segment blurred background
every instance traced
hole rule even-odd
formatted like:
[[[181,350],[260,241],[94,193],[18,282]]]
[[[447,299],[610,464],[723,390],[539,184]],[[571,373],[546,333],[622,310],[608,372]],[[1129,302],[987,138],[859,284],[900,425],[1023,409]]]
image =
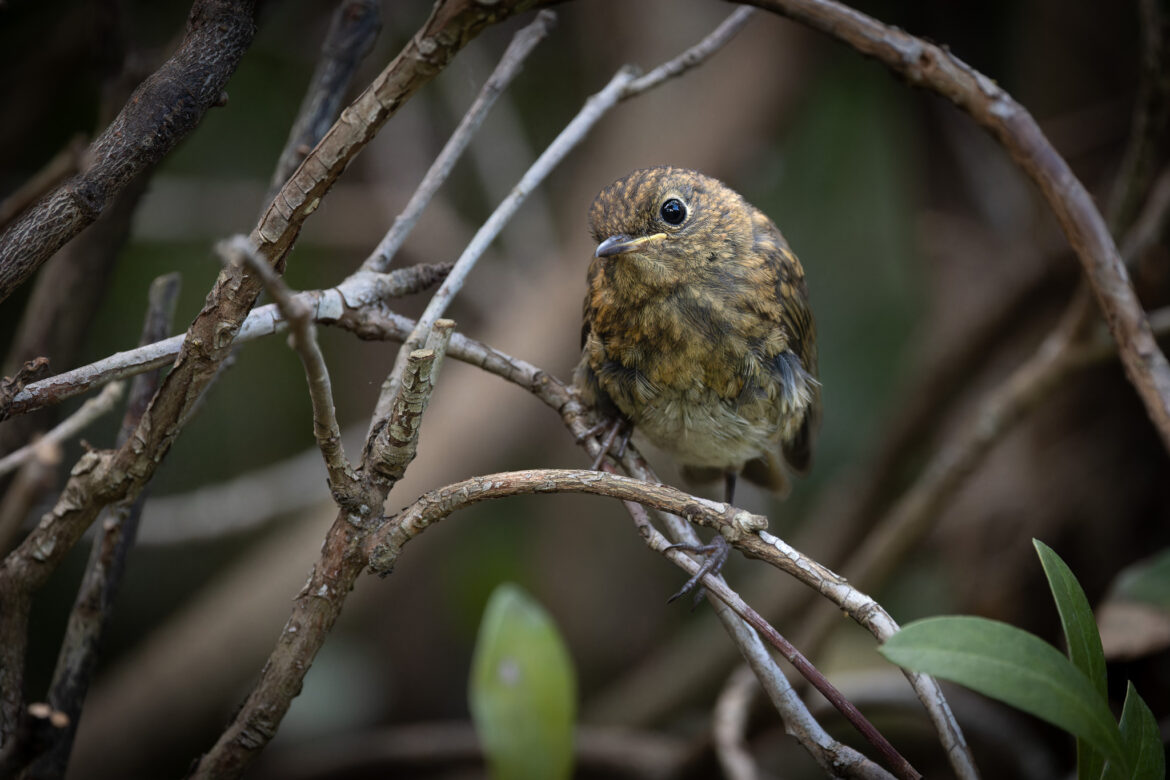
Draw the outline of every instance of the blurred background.
[[[812,472],[784,503],[745,487],[738,503],[769,516],[772,531],[839,567],[937,452],[1054,325],[1078,284],[1079,267],[1038,193],[990,138],[943,99],[904,86],[883,67],[794,23],[763,12],[703,67],[616,108],[531,198],[478,266],[450,312],[460,331],[568,379],[579,356],[580,305],[591,247],[586,211],[597,190],[635,168],[663,164],[695,168],[725,181],[776,221],[805,265],[817,326],[825,410]],[[459,513],[413,542],[389,579],[362,578],[254,777],[360,777],[392,768],[404,777],[477,777],[474,763],[444,756],[444,735],[462,734],[471,648],[487,596],[501,581],[521,583],[557,620],[577,668],[582,721],[662,751],[663,776],[718,777],[708,738],[712,701],[739,659],[706,606],[665,605],[682,573],[646,549],[618,503],[589,497],[541,495],[483,504]],[[158,471],[80,730],[70,778],[176,776],[215,739],[256,678],[334,516],[312,434],[312,415],[299,360],[280,337],[244,345]],[[1030,541],[1037,536],[1060,552],[1098,605],[1121,570],[1165,547],[1170,536],[1167,456],[1115,361],[1074,373],[1006,435],[932,518],[931,531],[874,593],[898,621],[955,611],[1003,619],[1057,641],[1060,626]],[[176,333],[192,320],[218,271],[213,243],[254,226],[274,166],[312,70],[335,3],[301,0],[262,4],[257,37],[228,86],[229,96],[161,166],[140,197],[114,261],[85,273],[95,303],[73,313],[84,323],[49,355],[55,373],[136,344],[150,280],[173,270],[183,274]],[[1140,83],[1141,29],[1136,2],[1033,0],[858,3],[866,13],[942,44],[1000,84],[1027,107],[1099,202],[1108,203],[1130,132]],[[501,100],[394,263],[450,262],[544,147],[623,62],[649,69],[699,40],[733,9],[707,0],[583,0],[557,5],[558,25]],[[148,74],[177,43],[189,1],[10,0],[0,8],[0,194],[10,193],[76,137],[93,138],[125,99],[120,73]],[[295,289],[329,288],[353,272],[388,229],[525,16],[488,29],[398,113],[349,168],[305,226],[285,275]],[[527,467],[585,467],[587,459],[551,411],[514,385],[449,360],[423,425],[418,457],[386,504],[394,512],[427,490],[477,474]],[[843,620],[814,658],[928,776],[948,773],[924,723],[866,633]],[[1062,777],[1072,765],[1072,741],[1035,722],[960,692],[954,702],[989,777]],[[397,347],[321,328],[340,420],[355,448]],[[83,543],[34,602],[27,683],[30,701],[43,697],[89,545]],[[734,556],[727,578],[794,640],[817,612],[800,607],[800,589],[774,570]],[[1169,713],[1170,666],[1153,617],[1132,632],[1156,637],[1110,669],[1112,683],[1132,678],[1160,719]],[[428,1],[383,3],[383,30],[355,80],[356,95],[427,19]],[[784,736],[775,713],[760,709],[750,733],[763,769],[785,777],[819,776],[813,763]],[[356,761],[381,734],[432,724],[435,756]],[[1148,307],[1167,302],[1166,241],[1143,254],[1134,278]],[[10,353],[33,283],[0,306],[0,341]],[[113,445],[117,414],[84,432],[94,446]],[[637,776],[642,773],[582,764],[581,776]],[[647,452],[663,479],[681,484],[667,457]],[[400,312],[416,316],[426,296],[400,301]],[[77,402],[36,418],[40,431]],[[68,448],[58,484],[81,448]],[[9,354],[5,375],[26,357]],[[829,713],[834,733],[853,739]]]

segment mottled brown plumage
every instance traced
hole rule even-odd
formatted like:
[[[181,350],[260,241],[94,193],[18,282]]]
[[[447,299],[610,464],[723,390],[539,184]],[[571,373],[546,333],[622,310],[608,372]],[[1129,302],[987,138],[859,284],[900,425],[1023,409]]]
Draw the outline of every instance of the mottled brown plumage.
[[[689,477],[707,478],[737,473],[777,491],[786,485],[778,452],[793,471],[804,472],[810,463],[812,437],[821,412],[815,334],[802,267],[773,221],[721,182],[691,170],[661,167],[636,171],[601,191],[590,209],[591,228],[599,248],[589,267],[582,336],[583,356],[574,376],[579,393],[605,416],[628,419],[651,442],[675,456]]]

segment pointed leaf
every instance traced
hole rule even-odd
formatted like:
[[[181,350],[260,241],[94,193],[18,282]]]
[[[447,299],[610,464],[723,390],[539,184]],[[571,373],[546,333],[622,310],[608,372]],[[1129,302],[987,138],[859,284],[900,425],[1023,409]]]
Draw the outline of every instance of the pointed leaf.
[[[1150,709],[1137,693],[1131,681],[1128,685],[1120,725],[1120,730],[1126,755],[1131,771],[1127,774],[1116,767],[1112,762],[1106,766],[1103,777],[1107,780],[1165,780],[1165,755],[1157,722]]]
[[[1102,698],[1107,699],[1107,683],[1105,659],[1096,621],[1090,605],[1079,583],[1068,566],[1052,549],[1038,540],[1032,539],[1039,556],[1059,613],[1065,636],[1069,659],[1091,682]],[[1083,738],[1077,738],[1077,767],[1079,780],[1095,780],[1101,776],[1105,758]]]
[[[1096,690],[1091,682],[1058,650],[1037,637],[1007,624],[977,617],[957,616],[928,618],[908,624],[883,644],[880,650],[886,658],[901,666],[953,681],[1043,719],[1087,741],[1106,756],[1123,764],[1121,737],[1105,699]]]
[[[506,584],[497,587],[490,597],[480,627],[473,659],[469,695],[471,712],[492,776],[500,780],[535,780],[568,778],[572,767],[575,708],[575,681],[571,659],[555,625],[544,609],[516,585]]]

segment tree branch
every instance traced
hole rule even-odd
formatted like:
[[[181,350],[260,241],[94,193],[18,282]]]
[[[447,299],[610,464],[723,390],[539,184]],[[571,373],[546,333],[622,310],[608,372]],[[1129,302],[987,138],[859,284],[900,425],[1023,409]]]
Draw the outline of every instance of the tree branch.
[[[122,111],[86,152],[92,165],[28,209],[0,235],[0,301],[5,299],[52,255],[100,215],[111,198],[117,195],[135,176],[159,163],[201,120],[206,111],[220,100],[223,89],[254,35],[253,0],[196,0],[190,12],[185,37],[176,52],[136,90]]]

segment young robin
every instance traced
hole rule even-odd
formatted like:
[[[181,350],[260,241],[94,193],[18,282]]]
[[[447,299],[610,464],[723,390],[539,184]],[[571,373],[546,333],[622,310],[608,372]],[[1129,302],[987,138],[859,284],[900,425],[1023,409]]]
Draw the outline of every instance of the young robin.
[[[577,390],[612,426],[603,446],[608,451],[619,429],[635,428],[649,441],[677,458],[687,479],[702,481],[725,475],[725,500],[732,502],[736,475],[781,493],[786,489],[785,467],[802,474],[809,467],[812,438],[821,413],[814,326],[802,266],[773,222],[723,183],[695,171],[667,166],[635,171],[602,190],[590,208],[591,231],[598,245],[589,269],[582,335],[583,355],[574,375]],[[720,536],[708,562],[717,571],[728,549]]]

